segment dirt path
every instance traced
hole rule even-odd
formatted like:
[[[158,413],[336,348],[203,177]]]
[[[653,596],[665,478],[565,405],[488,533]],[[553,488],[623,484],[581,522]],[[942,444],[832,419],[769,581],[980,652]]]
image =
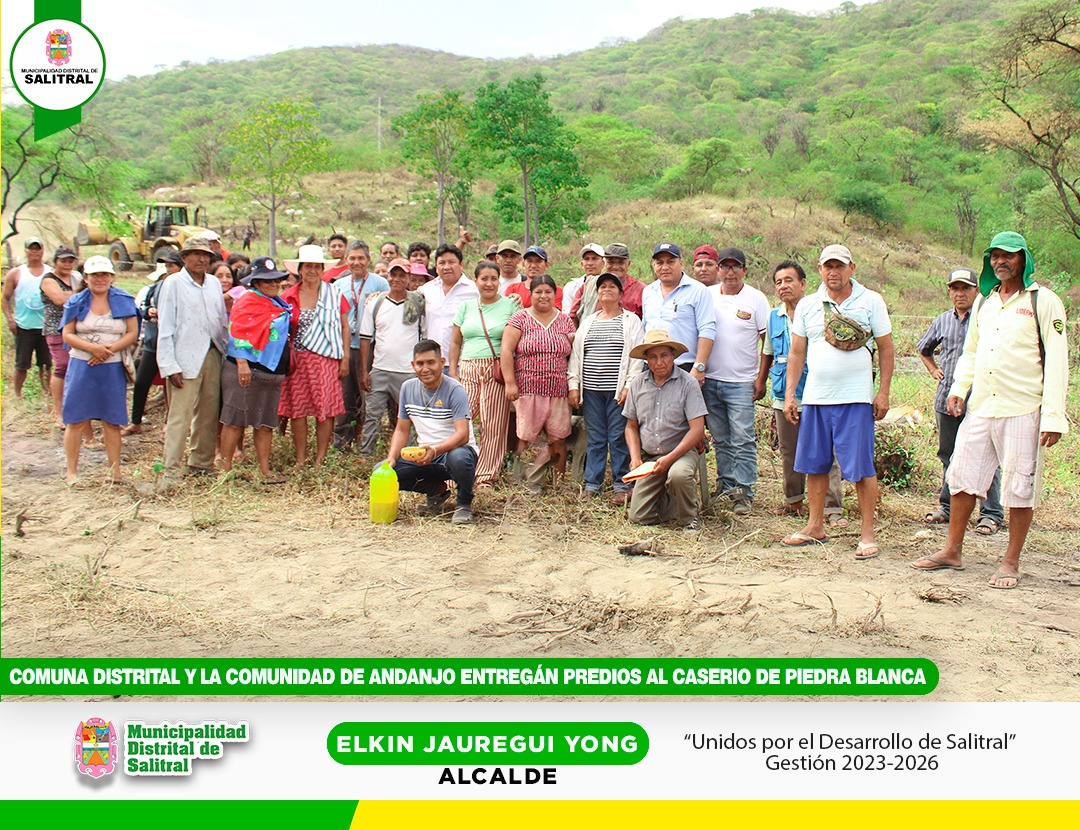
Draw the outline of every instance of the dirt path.
[[[3,652],[5,656],[303,656],[923,656],[938,662],[942,678],[935,700],[1075,700],[1080,689],[1077,532],[1034,529],[1023,565],[1025,580],[1021,591],[996,591],[983,587],[1004,546],[1004,536],[970,539],[967,571],[917,575],[906,564],[943,534],[894,514],[883,523],[883,557],[863,564],[852,560],[855,537],[849,532],[820,549],[783,549],[774,540],[796,524],[765,519],[759,510],[745,522],[715,516],[697,541],[664,529],[657,534],[665,556],[621,557],[615,548],[641,535],[608,507],[588,514],[573,494],[530,502],[510,491],[480,498],[477,525],[453,529],[446,519],[418,518],[410,496],[402,520],[390,527],[369,525],[361,482],[349,478],[320,489],[301,479],[273,498],[245,481],[197,484],[168,501],[140,496],[136,488],[69,490],[61,485],[62,458],[55,440],[20,437],[7,430],[3,439]],[[104,459],[83,458],[85,468]]]

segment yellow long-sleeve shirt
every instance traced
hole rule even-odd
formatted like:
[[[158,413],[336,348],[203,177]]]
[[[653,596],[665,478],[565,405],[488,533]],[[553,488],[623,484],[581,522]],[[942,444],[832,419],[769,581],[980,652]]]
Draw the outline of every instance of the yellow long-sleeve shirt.
[[[1065,405],[1068,382],[1068,356],[1064,305],[1054,292],[1033,282],[1028,288],[1013,295],[1004,304],[997,289],[980,301],[970,323],[963,352],[957,363],[950,396],[965,397],[971,392],[967,410],[981,417],[998,418],[1027,414],[1037,410],[1041,411],[1041,432],[1067,433]],[[1039,335],[1036,326],[1041,329],[1045,352],[1045,367],[1040,364]],[[1030,295],[1037,289],[1037,322]]]

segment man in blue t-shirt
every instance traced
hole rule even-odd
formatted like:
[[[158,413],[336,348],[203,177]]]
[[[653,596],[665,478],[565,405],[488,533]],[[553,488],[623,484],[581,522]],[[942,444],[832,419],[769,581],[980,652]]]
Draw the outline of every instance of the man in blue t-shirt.
[[[422,340],[414,346],[412,366],[417,377],[406,381],[401,388],[397,426],[391,439],[387,462],[393,466],[398,476],[400,489],[425,493],[428,514],[438,514],[450,493],[445,481],[453,480],[458,489],[453,524],[471,524],[473,494],[478,448],[474,438],[468,396],[462,385],[442,372],[445,363],[439,344],[432,340]],[[401,459],[401,452],[408,442],[411,427],[415,427],[420,448],[425,454],[414,462]]]

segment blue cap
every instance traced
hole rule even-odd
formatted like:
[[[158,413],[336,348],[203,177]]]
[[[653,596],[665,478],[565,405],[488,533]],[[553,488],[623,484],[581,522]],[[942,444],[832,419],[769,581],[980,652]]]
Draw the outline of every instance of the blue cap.
[[[531,254],[535,255],[548,262],[548,256],[546,251],[543,247],[537,246],[529,246],[522,257],[526,257]]]
[[[655,246],[652,257],[654,258],[663,253],[669,254],[677,258],[681,259],[681,250],[675,243],[669,242],[660,242]]]

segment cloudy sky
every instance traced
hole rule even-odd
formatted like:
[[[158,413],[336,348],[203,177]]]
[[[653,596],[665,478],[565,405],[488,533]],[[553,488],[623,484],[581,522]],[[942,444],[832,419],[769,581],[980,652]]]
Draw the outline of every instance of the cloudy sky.
[[[257,2],[126,0],[82,0],[83,23],[96,33],[106,49],[107,77],[116,80],[177,65],[183,61],[234,60],[308,46],[400,43],[476,57],[499,58],[527,55],[548,56],[588,49],[611,37],[638,39],[670,18],[722,17],[763,7],[780,7],[803,13],[827,11],[840,5],[841,0],[592,0],[548,0],[542,4],[522,3],[509,8],[505,0],[465,0],[456,4],[426,0],[348,4],[335,0],[264,0]],[[3,72],[6,77],[11,46],[20,32],[33,23],[33,4],[25,0],[9,0],[2,5]]]

